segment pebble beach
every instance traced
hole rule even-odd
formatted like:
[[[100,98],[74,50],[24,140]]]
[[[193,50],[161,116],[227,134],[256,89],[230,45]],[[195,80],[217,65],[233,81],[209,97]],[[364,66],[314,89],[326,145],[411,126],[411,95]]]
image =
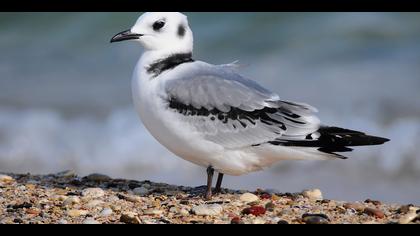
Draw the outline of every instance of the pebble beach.
[[[48,175],[15,174],[5,173],[0,175],[0,224],[420,224],[420,207],[410,204],[404,205],[383,203],[379,200],[366,199],[359,202],[348,202],[323,198],[321,189],[310,189],[297,193],[282,193],[275,190],[259,189],[251,191],[223,189],[221,193],[216,195],[209,201],[205,201],[202,196],[206,186],[192,187],[142,181],[119,179],[114,179],[102,174],[93,174],[82,177],[78,176],[72,171],[66,171]]]

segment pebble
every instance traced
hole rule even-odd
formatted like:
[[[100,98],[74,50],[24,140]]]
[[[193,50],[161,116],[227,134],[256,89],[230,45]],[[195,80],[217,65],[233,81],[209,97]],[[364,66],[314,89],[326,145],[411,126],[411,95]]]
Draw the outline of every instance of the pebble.
[[[280,220],[276,223],[279,224],[290,224],[285,220]]]
[[[251,207],[243,209],[242,212],[242,214],[251,214],[255,216],[265,215],[264,214],[266,213],[266,209],[264,207],[260,206],[251,206]]]
[[[93,201],[89,201],[85,206],[88,208],[94,208],[98,206],[99,205],[105,204],[104,203],[104,202],[100,200],[91,200]]]
[[[141,196],[146,196],[149,192],[150,191],[146,188],[142,186],[140,187],[136,187],[138,188],[133,189],[133,193],[136,195]]]
[[[201,205],[195,206],[192,208],[192,212],[196,215],[205,216],[212,216],[219,215],[223,210],[222,206],[221,206],[218,204],[212,204],[210,205],[205,204]]]
[[[304,190],[302,193],[302,194],[304,197],[309,199],[310,200],[315,200],[313,201],[319,200],[323,200],[323,198],[321,190],[317,189],[311,189],[307,190]]]
[[[149,209],[143,212],[145,213],[143,214],[148,215],[159,215],[163,214],[163,211],[162,210],[154,209]]]
[[[383,204],[379,201],[377,200],[367,199],[366,198],[365,203],[371,203],[376,206]]]
[[[64,219],[61,219],[56,223],[61,224],[68,224],[68,221]]]
[[[26,186],[22,185],[18,186],[15,188],[20,191],[25,191],[26,190]]]
[[[11,176],[5,175],[0,174],[0,182],[7,183],[14,181],[14,180]]]
[[[243,224],[244,223],[241,219],[240,217],[235,217],[231,219],[231,224]]]
[[[32,208],[26,210],[27,215],[28,214],[33,215],[39,215],[40,214],[40,210],[36,209],[30,209]]]
[[[190,215],[189,211],[183,208],[179,210],[179,212],[182,216],[186,216]]]
[[[120,218],[120,221],[127,224],[140,224],[141,222],[139,218],[137,217],[135,213],[131,212],[125,212],[127,213],[123,213]]]
[[[151,185],[147,183],[146,183],[141,186],[147,189],[150,189],[151,187]]]
[[[80,202],[80,198],[76,196],[72,196],[68,197],[64,200],[63,205],[66,206],[77,204],[81,203]]]
[[[107,181],[111,180],[111,178],[109,176],[97,173],[92,173],[94,174],[91,174],[87,176],[86,177],[87,180],[98,182]]]
[[[247,192],[247,193],[242,194],[240,197],[240,201],[245,202],[243,203],[248,203],[258,201],[259,199],[259,197],[254,194],[250,193]]]
[[[265,208],[266,210],[271,212],[274,211],[275,207],[275,204],[272,202],[268,202],[265,206]]]
[[[105,217],[109,216],[113,214],[113,210],[109,208],[106,208],[102,210],[100,214],[100,216]]]
[[[99,198],[104,196],[105,194],[105,192],[100,188],[87,188],[82,191],[82,196],[89,198]]]
[[[364,211],[366,207],[363,204],[359,203],[347,203],[343,204],[343,207],[347,209],[353,209],[357,211]]]
[[[76,172],[72,170],[65,170],[67,171],[63,171],[55,174],[55,176],[65,178],[72,178],[77,176]]]
[[[382,211],[378,209],[372,208],[367,207],[367,208],[364,209],[364,213],[368,215],[377,217],[378,218],[384,218],[385,216],[385,215]]]
[[[264,193],[260,195],[260,198],[265,200],[266,199],[271,199],[272,197],[272,195],[268,193]]]
[[[81,223],[84,224],[101,224],[101,223],[92,218],[87,218]]]
[[[140,202],[142,201],[141,197],[137,196],[128,195],[122,194],[118,193],[120,194],[117,194],[117,195],[119,199],[123,199],[127,201],[135,203]]]
[[[267,222],[265,220],[259,217],[256,218],[252,220],[252,224],[264,224]]]
[[[73,210],[68,210],[67,213],[68,216],[73,217],[77,217],[87,215],[89,212],[87,210],[83,210],[71,209]]]
[[[302,221],[306,223],[307,224],[328,224],[329,222],[329,217],[324,214],[303,214],[302,217]]]

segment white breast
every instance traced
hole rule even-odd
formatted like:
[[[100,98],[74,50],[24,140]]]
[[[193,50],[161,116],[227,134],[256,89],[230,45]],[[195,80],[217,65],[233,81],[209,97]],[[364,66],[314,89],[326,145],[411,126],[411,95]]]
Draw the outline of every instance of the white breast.
[[[171,110],[167,110],[167,105],[161,92],[163,92],[160,87],[162,82],[160,77],[150,79],[150,76],[136,67],[132,80],[132,94],[135,107],[144,125],[154,138],[176,155],[184,159],[199,165],[206,167],[210,165],[217,160],[222,158],[223,152],[223,147],[203,139],[184,122],[180,118],[181,115]]]

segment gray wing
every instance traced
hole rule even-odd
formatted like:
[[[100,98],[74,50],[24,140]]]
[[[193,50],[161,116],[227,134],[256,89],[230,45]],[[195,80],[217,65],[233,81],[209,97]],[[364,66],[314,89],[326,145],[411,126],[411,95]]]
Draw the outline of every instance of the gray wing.
[[[260,144],[281,138],[288,139],[297,139],[304,138],[319,128],[319,121],[315,115],[316,109],[306,104],[280,100],[277,95],[262,87],[255,82],[243,77],[227,66],[215,66],[197,62],[176,78],[166,81],[164,88],[167,94],[168,107],[181,114],[182,119],[189,123],[196,131],[201,133],[206,139],[222,145],[227,148],[236,148]]]

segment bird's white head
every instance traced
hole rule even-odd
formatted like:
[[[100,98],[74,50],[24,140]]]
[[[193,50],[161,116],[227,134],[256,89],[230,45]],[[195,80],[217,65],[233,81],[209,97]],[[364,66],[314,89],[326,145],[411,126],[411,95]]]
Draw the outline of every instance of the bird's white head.
[[[187,17],[183,14],[178,12],[147,12],[140,16],[134,26],[130,29],[117,34],[111,39],[111,42],[117,42],[127,40],[134,40],[139,42],[142,44],[146,51],[159,51],[171,53],[192,53],[193,47],[193,35],[188,23]]]

